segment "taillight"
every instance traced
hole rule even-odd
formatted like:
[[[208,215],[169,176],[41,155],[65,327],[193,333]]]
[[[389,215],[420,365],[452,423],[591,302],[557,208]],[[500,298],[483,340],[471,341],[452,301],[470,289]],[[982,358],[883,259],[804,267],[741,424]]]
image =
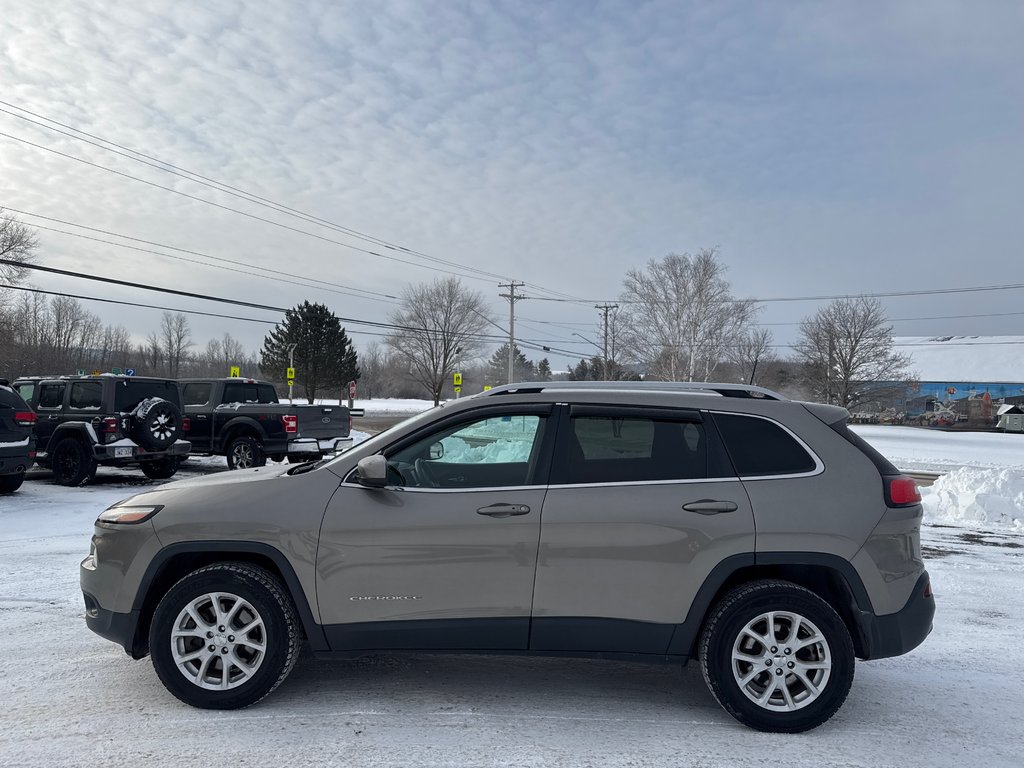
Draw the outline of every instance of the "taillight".
[[[105,434],[113,434],[117,432],[118,428],[118,417],[105,417],[102,421],[102,432]]]
[[[18,425],[25,426],[33,426],[37,420],[36,412],[29,411],[25,412],[14,412],[14,420]]]
[[[920,503],[922,499],[916,483],[912,478],[900,475],[886,478],[887,483],[888,497],[887,502],[892,506],[905,506]]]
[[[182,417],[182,432],[186,432],[190,431],[190,417]]]
[[[283,421],[286,433],[297,433],[297,415],[282,415],[282,421]]]

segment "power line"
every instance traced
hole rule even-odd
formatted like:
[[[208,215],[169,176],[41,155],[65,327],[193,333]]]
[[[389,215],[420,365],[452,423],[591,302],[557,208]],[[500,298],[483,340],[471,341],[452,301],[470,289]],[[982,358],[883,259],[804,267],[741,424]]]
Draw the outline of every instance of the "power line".
[[[362,299],[373,298],[378,301],[395,304],[396,296],[330,282],[314,278],[256,265],[146,240],[46,216],[9,207],[5,209],[23,215],[55,222],[136,242],[151,244],[161,248],[199,256],[209,260],[233,264],[247,268],[243,270],[203,262],[163,252],[126,244],[34,223],[33,227],[39,229],[136,251],[188,262],[276,281],[289,283],[303,287],[318,289]],[[266,272],[276,276],[253,274],[251,270]],[[307,282],[298,282],[290,277],[296,277]],[[306,283],[315,283],[321,285],[310,285]]]
[[[366,254],[412,266],[429,269],[468,279],[481,280],[488,280],[488,278],[476,275],[471,275],[421,264],[356,246],[288,225],[174,189],[88,160],[41,145],[23,138],[0,132],[0,136],[11,139],[80,163],[178,195],[194,201],[202,203],[272,225],[276,227]]]
[[[403,252],[434,263],[456,267],[495,279],[506,279],[501,275],[395,244],[388,241],[304,212],[245,190],[181,167],[113,141],[85,131],[12,103],[0,100],[1,104],[66,129],[62,130],[9,110],[0,108],[0,112],[43,128],[91,145],[161,171],[172,174],[223,193],[301,220],[310,223],[328,228],[387,249]],[[552,290],[539,285],[529,284],[532,288],[557,296],[572,298],[570,294]],[[204,202],[215,205],[211,202],[196,198]]]

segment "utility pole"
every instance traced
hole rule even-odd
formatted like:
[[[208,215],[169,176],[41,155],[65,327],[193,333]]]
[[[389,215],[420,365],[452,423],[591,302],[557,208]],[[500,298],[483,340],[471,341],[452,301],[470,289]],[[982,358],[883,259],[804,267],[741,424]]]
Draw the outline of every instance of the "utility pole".
[[[509,337],[508,366],[508,384],[513,384],[514,358],[514,339],[515,305],[516,301],[525,298],[516,294],[516,288],[526,285],[525,283],[512,280],[507,284],[499,284],[499,287],[509,289],[509,293],[505,294],[500,294],[500,296],[509,300],[510,306]]]
[[[603,312],[604,349],[603,347],[604,363],[604,374],[603,376],[605,381],[609,380],[609,313],[613,310],[618,309],[618,304],[605,304],[603,305],[595,305],[595,308]]]

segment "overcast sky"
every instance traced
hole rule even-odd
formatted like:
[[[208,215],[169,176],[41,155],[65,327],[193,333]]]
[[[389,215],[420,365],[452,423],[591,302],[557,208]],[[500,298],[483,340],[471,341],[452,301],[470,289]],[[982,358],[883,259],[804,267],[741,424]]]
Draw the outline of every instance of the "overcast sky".
[[[739,3],[627,2],[263,2],[70,2],[0,0],[0,100],[331,222],[464,267],[446,266],[262,208],[0,112],[0,132],[316,235],[290,231],[0,136],[0,205],[197,252],[187,262],[40,230],[39,264],[286,307],[307,299],[326,303],[340,316],[384,322],[394,306],[381,296],[350,297],[328,286],[301,287],[259,267],[389,295],[454,270],[486,297],[504,328],[509,315],[495,277],[525,281],[530,296],[571,295],[583,302],[525,301],[517,305],[517,335],[585,355],[597,351],[572,333],[598,340],[596,302],[616,299],[626,270],[669,253],[718,247],[737,295],[761,298],[983,286],[1024,282],[1020,257],[1024,166],[1024,4],[1016,2]],[[897,335],[1024,333],[1024,289],[885,299],[890,319],[1002,313],[1002,317],[895,321]],[[32,283],[47,289],[277,320],[279,315],[37,273]],[[258,348],[266,325],[191,317],[196,346],[225,331]],[[89,303],[88,309],[142,337],[159,324],[160,312]],[[819,305],[806,301],[765,303],[763,323],[796,323]],[[234,273],[210,266],[207,255],[244,263]],[[771,325],[780,345],[794,340],[794,325]],[[319,237],[366,248],[410,263],[372,256]],[[25,223],[82,231],[23,214]],[[359,347],[374,339],[347,323]],[[564,366],[569,356],[552,353],[553,368]]]

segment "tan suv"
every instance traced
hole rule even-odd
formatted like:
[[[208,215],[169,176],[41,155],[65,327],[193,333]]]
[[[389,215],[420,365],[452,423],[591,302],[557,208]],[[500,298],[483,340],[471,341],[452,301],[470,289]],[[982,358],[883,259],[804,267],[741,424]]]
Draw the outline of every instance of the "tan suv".
[[[415,651],[570,655],[682,663],[697,657],[713,695],[732,716],[760,730],[795,732],[815,727],[836,713],[851,687],[855,661],[903,654],[922,642],[930,630],[935,607],[920,550],[921,505],[915,485],[847,428],[845,409],[790,401],[765,390],[734,385],[655,383],[545,383],[506,386],[425,412],[335,458],[285,469],[258,469],[169,484],[118,503],[100,515],[81,577],[90,629],[121,644],[134,659],[150,654],[158,675],[175,697],[201,708],[236,708],[256,703],[285,679],[305,641],[316,654],[348,657],[377,652]]]

